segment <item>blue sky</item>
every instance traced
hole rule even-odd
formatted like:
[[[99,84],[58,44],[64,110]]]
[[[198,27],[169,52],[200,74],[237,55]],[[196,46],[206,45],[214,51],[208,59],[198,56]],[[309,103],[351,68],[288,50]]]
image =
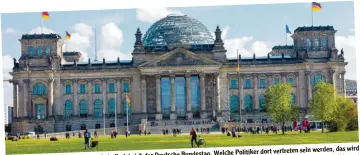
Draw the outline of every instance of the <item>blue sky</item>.
[[[94,28],[96,28],[97,43],[96,44],[99,54],[99,58],[105,57],[106,60],[115,59],[119,56],[122,59],[130,59],[135,39],[134,34],[138,26],[144,34],[151,24],[171,13],[184,14],[197,19],[203,23],[212,33],[218,24],[223,31],[223,37],[228,57],[235,57],[237,48],[245,56],[251,56],[253,52],[257,55],[266,55],[274,45],[285,45],[286,40],[285,29],[285,25],[288,24],[292,32],[299,26],[311,26],[311,3],[291,3],[289,4],[274,4],[252,5],[196,7],[144,9],[107,10],[87,11],[50,12],[50,19],[44,22],[44,32],[55,32],[64,37],[66,30],[72,35],[72,39],[68,43],[66,49],[80,51],[87,57],[94,59]],[[345,53],[345,57],[349,64],[346,69],[349,70],[346,75],[349,79],[356,79],[356,74],[350,70],[355,70],[355,48],[354,25],[354,6],[352,1],[347,2],[321,2],[323,10],[314,14],[314,25],[331,25],[338,30],[336,37],[336,45],[338,49],[344,48]],[[41,24],[41,12],[34,13],[22,13],[2,14],[2,26],[4,79],[10,78],[7,72],[11,71],[12,58],[19,58],[20,54],[20,44],[18,40],[22,34],[39,33]],[[292,44],[292,40],[288,36],[288,44]]]

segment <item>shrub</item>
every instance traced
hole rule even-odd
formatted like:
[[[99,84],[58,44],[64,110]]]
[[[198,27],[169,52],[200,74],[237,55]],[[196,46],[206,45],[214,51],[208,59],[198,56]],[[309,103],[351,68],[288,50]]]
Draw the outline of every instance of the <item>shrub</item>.
[[[20,139],[25,139],[25,136],[24,136]]]
[[[59,140],[55,137],[51,137],[50,140],[51,141],[57,141]]]

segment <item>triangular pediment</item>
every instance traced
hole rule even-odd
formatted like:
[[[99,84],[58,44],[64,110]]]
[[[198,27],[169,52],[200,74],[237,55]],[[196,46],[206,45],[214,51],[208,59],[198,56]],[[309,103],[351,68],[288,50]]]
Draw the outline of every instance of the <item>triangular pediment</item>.
[[[177,48],[172,51],[168,52],[153,60],[152,60],[140,65],[139,67],[161,67],[180,66],[218,66],[222,65],[222,64],[218,62],[199,55],[182,48]]]

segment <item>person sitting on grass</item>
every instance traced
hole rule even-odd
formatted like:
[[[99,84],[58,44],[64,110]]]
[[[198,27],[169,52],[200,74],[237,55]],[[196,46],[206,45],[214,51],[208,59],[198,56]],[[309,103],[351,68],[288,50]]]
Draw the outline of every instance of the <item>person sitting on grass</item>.
[[[195,142],[195,143],[199,148],[199,146],[197,142],[197,135],[195,130],[194,129],[193,127],[190,132],[191,138],[191,145],[193,149],[194,145],[194,140]]]

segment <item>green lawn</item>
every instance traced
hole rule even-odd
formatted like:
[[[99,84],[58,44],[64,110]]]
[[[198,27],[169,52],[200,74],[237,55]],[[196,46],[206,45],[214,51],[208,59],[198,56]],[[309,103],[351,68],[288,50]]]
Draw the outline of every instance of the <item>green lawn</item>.
[[[358,131],[352,132],[345,132],[327,133],[313,132],[309,134],[299,134],[298,132],[288,133],[284,135],[277,135],[273,134],[267,135],[255,135],[243,134],[243,138],[234,138],[219,134],[201,135],[206,139],[207,147],[216,147],[239,146],[273,145],[300,144],[334,143],[353,142],[358,142]],[[177,137],[170,136],[156,135],[145,136],[133,135],[127,138],[122,135],[116,139],[112,139],[109,137],[100,137],[99,140],[100,145],[98,151],[134,150],[155,149],[187,148],[189,148],[189,135],[185,134]],[[84,152],[83,144],[84,140],[79,138],[64,139],[60,138],[57,142],[50,141],[49,139],[28,139],[15,142],[10,141],[6,141],[6,154],[16,154],[49,153],[74,152]]]

